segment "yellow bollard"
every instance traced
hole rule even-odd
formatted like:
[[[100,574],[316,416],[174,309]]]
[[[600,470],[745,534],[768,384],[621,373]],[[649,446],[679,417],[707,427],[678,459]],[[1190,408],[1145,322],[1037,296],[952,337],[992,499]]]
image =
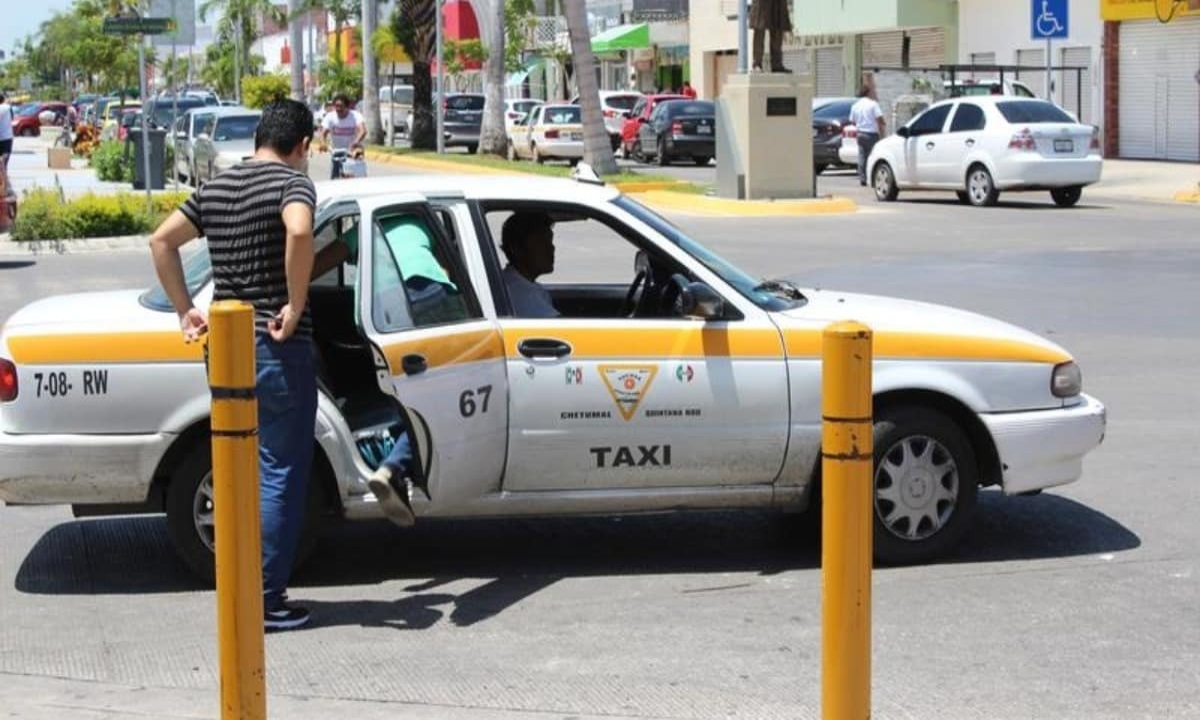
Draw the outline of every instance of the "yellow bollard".
[[[823,332],[822,387],[822,716],[823,720],[864,720],[870,717],[871,643],[871,586],[873,503],[872,330],[856,322],[838,322],[827,327]]]
[[[213,399],[211,416],[215,528],[216,576],[222,720],[266,720],[266,713],[261,536],[260,524],[257,404],[254,392],[256,377],[253,310],[249,304],[237,301],[214,302],[209,311],[209,381]]]

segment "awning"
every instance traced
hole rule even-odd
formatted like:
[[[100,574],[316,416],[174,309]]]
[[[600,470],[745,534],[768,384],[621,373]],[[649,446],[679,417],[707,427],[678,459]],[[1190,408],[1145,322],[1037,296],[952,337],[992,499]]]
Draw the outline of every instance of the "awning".
[[[609,29],[593,37],[591,42],[593,53],[610,53],[624,50],[646,48],[650,47],[649,27],[648,23],[637,23],[620,25]]]
[[[506,85],[511,86],[520,86],[533,71],[546,63],[546,58],[540,57],[535,57],[525,61],[521,69],[509,73],[506,81]]]

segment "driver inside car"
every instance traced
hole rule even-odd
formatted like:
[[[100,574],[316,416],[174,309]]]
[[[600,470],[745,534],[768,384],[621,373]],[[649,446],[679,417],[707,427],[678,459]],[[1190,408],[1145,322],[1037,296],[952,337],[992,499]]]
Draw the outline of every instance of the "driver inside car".
[[[538,277],[554,272],[553,222],[547,214],[539,212],[516,211],[504,221],[501,233],[501,248],[509,261],[503,270],[502,275],[512,307],[513,316],[525,318],[552,318],[560,316],[547,289],[536,281]]]

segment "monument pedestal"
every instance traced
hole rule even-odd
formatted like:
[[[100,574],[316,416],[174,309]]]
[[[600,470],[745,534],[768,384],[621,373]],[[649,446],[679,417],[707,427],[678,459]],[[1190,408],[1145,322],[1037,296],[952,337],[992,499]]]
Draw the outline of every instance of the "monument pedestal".
[[[813,169],[811,112],[813,87],[810,76],[779,73],[754,73],[729,75],[717,103],[717,158],[718,196],[739,199],[790,199],[815,197],[815,188]]]

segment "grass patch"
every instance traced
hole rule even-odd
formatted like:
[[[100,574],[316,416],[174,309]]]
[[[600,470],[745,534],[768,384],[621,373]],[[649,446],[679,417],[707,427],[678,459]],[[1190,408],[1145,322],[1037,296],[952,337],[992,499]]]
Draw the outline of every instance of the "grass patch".
[[[510,162],[505,158],[489,155],[458,153],[451,152],[440,155],[430,151],[380,146],[371,146],[371,150],[399,156],[450,162],[459,164],[542,176],[568,178],[573,168],[568,163],[540,164],[525,160]],[[620,172],[601,176],[606,183],[631,182],[658,182],[671,183],[667,190],[692,194],[703,194],[708,190],[708,186],[679,180],[674,177],[626,169],[622,169]]]

